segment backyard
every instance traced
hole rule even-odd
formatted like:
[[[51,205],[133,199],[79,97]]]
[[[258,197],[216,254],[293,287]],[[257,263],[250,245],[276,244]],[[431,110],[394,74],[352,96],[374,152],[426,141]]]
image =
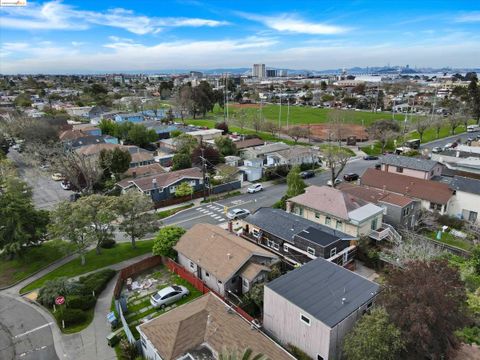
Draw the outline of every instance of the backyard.
[[[101,255],[97,255],[95,249],[89,250],[85,256],[85,265],[81,265],[80,258],[76,258],[29,284],[20,290],[20,293],[25,293],[41,287],[46,281],[63,276],[70,277],[78,276],[116,263],[151,252],[153,240],[146,240],[142,241],[137,241],[137,245],[134,249],[130,243],[118,243],[113,248],[107,249],[102,249]]]

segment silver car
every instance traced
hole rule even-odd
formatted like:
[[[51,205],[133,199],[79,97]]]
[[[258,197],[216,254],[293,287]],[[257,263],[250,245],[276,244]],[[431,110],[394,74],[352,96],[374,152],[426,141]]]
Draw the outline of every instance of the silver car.
[[[186,287],[179,285],[174,285],[161,289],[156,294],[152,295],[150,301],[153,307],[159,308],[164,308],[165,306],[187,297],[189,295],[189,291]]]
[[[248,209],[242,209],[236,208],[229,211],[228,210],[227,217],[232,220],[242,219],[250,215],[250,211],[246,210]]]

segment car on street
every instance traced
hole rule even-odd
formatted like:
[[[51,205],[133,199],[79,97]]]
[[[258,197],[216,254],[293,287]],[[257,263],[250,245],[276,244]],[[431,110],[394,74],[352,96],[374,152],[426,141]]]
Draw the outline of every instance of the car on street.
[[[362,158],[365,160],[377,160],[380,158],[377,156],[371,155],[367,155]]]
[[[168,286],[158,291],[158,292],[151,296],[150,301],[151,305],[156,308],[163,308],[168,305],[174,303],[179,300],[185,298],[189,295],[189,291],[186,287],[179,285],[171,285],[173,286]]]
[[[337,178],[337,179],[334,180],[335,185],[337,185],[341,183],[342,181],[342,180]],[[328,180],[327,183],[327,185],[331,187],[332,185],[332,180]]]
[[[62,189],[67,190],[71,190],[71,185],[69,181],[67,181],[63,180],[61,183],[61,185]]]
[[[448,144],[444,145],[443,149],[449,149],[453,147],[453,143],[446,143]]]
[[[441,147],[435,146],[437,147],[433,147],[432,150],[433,153],[438,153],[442,152],[443,149]]]
[[[355,181],[359,179],[359,175],[355,173],[348,173],[350,174],[345,174],[343,177],[345,181],[349,182],[351,181]]]
[[[60,181],[64,179],[64,176],[60,173],[54,173],[54,175],[53,173],[51,177],[52,179],[52,180],[56,181]]]
[[[315,176],[315,172],[312,170],[308,170],[300,172],[300,176],[304,179],[310,178]]]
[[[227,212],[227,218],[231,219],[232,220],[242,219],[250,215],[250,211],[246,209],[242,209],[236,208]]]
[[[247,192],[250,193],[254,193],[259,192],[263,190],[263,185],[261,184],[254,184],[249,187],[248,186]]]

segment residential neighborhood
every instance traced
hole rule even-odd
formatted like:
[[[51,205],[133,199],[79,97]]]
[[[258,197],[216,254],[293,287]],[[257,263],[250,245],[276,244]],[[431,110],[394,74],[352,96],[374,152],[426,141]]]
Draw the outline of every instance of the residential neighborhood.
[[[463,1],[436,4],[353,1],[333,5],[321,2],[273,3],[192,1],[117,3],[62,0],[0,1],[0,287],[0,360],[358,360],[480,360],[480,89],[478,4]]]

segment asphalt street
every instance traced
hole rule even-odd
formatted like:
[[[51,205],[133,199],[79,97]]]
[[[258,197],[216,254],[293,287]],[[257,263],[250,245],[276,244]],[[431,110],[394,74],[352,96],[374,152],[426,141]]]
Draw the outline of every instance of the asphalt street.
[[[198,207],[186,210],[164,220],[164,225],[177,225],[188,229],[198,223],[208,223],[217,225],[227,221],[225,209],[238,208],[248,209],[252,213],[261,207],[269,207],[279,200],[285,193],[287,188],[286,184],[267,186],[263,191],[253,194],[246,193],[223,200],[204,204]],[[376,161],[366,161],[362,159],[354,159],[349,162],[341,174],[339,178],[343,178],[344,174],[352,172],[361,176],[366,169],[375,165]],[[325,185],[330,178],[330,174],[327,170],[306,181],[308,185]]]
[[[40,209],[44,209],[48,210],[53,208],[58,202],[69,199],[67,198],[74,192],[62,189],[59,181],[55,181],[51,179],[51,172],[37,168],[33,168],[31,165],[26,163],[23,157],[24,155],[17,152],[16,150],[10,149],[8,156],[17,166],[20,176],[32,187],[33,193],[33,200],[36,207]]]
[[[49,323],[39,312],[30,306],[10,297],[6,296],[0,295],[0,359],[5,360],[21,359],[24,360],[53,360],[58,359],[55,351],[52,334],[50,326],[56,326],[52,323]]]
[[[421,149],[431,149],[434,147],[444,147],[446,144],[451,143],[460,138],[462,143],[465,143],[468,138],[474,138],[480,133],[476,132],[474,133],[464,133],[433,141],[423,145],[421,145]]]

